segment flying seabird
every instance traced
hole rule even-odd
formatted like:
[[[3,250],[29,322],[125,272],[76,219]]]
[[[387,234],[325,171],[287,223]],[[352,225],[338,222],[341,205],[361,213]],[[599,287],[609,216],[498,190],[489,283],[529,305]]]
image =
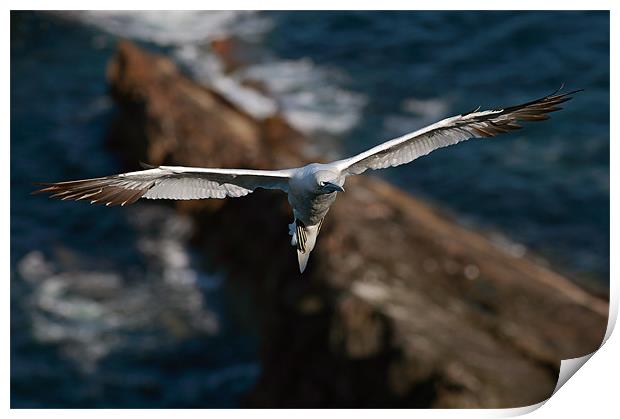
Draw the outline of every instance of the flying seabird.
[[[519,121],[541,121],[549,118],[548,113],[562,109],[558,105],[571,99],[573,95],[581,90],[560,94],[561,88],[548,96],[522,104],[501,109],[480,111],[480,107],[470,112],[447,118],[421,129],[383,143],[355,156],[325,164],[313,163],[297,168],[278,170],[259,170],[204,168],[173,166],[152,166],[144,170],[91,179],[41,184],[44,188],[34,192],[50,192],[52,197],[64,200],[86,200],[92,204],[123,205],[134,203],[140,198],[185,200],[194,199],[240,197],[248,194],[259,188],[282,190],[288,194],[288,199],[293,211],[294,219],[290,226],[291,243],[297,250],[300,273],[305,270],[309,256],[314,247],[324,218],[339,192],[344,192],[344,186],[347,176],[360,174],[369,169],[381,169],[406,164],[437,149],[451,145],[473,138],[494,136],[521,128]]]

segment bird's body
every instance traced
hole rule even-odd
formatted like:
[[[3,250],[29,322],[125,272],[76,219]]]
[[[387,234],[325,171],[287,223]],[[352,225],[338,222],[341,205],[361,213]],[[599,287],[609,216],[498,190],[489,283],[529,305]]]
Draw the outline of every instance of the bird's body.
[[[335,185],[343,187],[345,179],[334,165],[326,164],[313,163],[295,170],[289,182],[288,200],[292,207],[295,218],[301,221],[308,226],[319,224],[325,216],[329,208],[336,198],[337,189],[330,193],[324,193],[319,186],[321,181],[330,182]]]
[[[408,163],[436,149],[476,137],[490,137],[520,128],[518,121],[536,121],[548,119],[547,113],[562,109],[556,106],[570,99],[573,92],[562,94],[556,93],[521,105],[496,110],[474,111],[448,118],[414,132],[386,142],[353,157],[325,164],[314,163],[298,168],[275,170],[222,169],[173,166],[151,167],[145,170],[92,179],[47,184],[39,192],[51,192],[52,196],[61,199],[82,200],[109,205],[127,205],[141,198],[154,199],[192,199],[238,197],[246,195],[259,188],[283,190],[288,193],[288,200],[292,208],[294,219],[290,227],[291,243],[297,249],[300,272],[304,271],[310,254],[314,247],[325,216],[336,199],[338,192],[344,192],[344,186],[347,176],[360,174],[369,169],[380,169]]]
[[[344,191],[345,178],[335,164],[329,164],[312,163],[294,171],[289,182],[288,200],[293,210],[294,220],[290,227],[290,233],[292,237],[291,244],[297,249],[300,272],[304,271],[310,254],[314,248],[323,221],[329,209],[336,199],[338,191]],[[333,190],[326,192],[320,185],[325,182],[329,182]]]

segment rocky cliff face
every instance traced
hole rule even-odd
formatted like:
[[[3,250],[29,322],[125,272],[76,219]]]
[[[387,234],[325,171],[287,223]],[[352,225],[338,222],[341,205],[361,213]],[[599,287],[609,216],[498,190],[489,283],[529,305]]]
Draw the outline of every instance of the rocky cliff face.
[[[577,357],[595,350],[601,342],[606,326],[608,303],[583,291],[566,279],[526,258],[518,257],[479,234],[458,225],[431,207],[374,176],[360,176],[347,180],[347,188],[330,211],[305,275],[299,275],[294,249],[290,247],[287,226],[292,217],[284,194],[264,190],[239,199],[178,202],[177,210],[193,215],[199,224],[194,241],[217,268],[226,270],[228,280],[252,293],[252,303],[258,315],[262,366],[261,378],[243,404],[254,407],[511,407],[534,404],[548,397],[555,386],[561,359]],[[307,162],[304,137],[278,116],[264,121],[254,120],[215,92],[188,79],[165,57],[150,54],[129,43],[121,43],[108,71],[111,92],[121,112],[111,131],[111,142],[131,167],[139,160],[154,164],[175,164],[193,166],[273,168],[298,166]]]

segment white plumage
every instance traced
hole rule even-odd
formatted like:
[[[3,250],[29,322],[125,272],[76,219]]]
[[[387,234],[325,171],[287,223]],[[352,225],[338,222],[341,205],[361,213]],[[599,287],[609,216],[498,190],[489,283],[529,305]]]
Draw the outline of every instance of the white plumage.
[[[474,137],[490,137],[520,128],[518,121],[538,121],[548,119],[548,113],[561,109],[557,105],[571,99],[576,91],[562,94],[554,93],[537,100],[504,109],[482,111],[478,110],[448,118],[414,132],[386,142],[350,158],[326,164],[315,163],[299,168],[269,171],[261,170],[200,168],[174,166],[162,166],[134,172],[92,179],[46,184],[38,192],[51,192],[53,197],[61,199],[81,200],[108,205],[127,205],[141,198],[186,200],[193,199],[240,197],[248,194],[259,188],[268,189],[278,189],[288,193],[288,200],[293,210],[294,220],[290,227],[291,243],[297,249],[300,272],[304,271],[310,253],[313,249],[324,218],[339,192],[345,191],[343,187],[347,176],[360,174],[369,169],[379,169],[406,164],[439,148],[449,146]]]

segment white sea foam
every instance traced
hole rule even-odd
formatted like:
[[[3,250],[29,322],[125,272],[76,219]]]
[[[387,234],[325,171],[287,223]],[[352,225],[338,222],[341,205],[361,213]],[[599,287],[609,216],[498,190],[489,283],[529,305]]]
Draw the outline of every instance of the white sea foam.
[[[163,46],[172,46],[201,43],[234,34],[239,37],[255,40],[271,28],[271,21],[252,12],[236,11],[101,11],[77,11],[62,13],[68,16],[73,17],[115,35],[128,38],[151,42]]]
[[[145,349],[158,348],[178,338],[195,335],[207,336],[217,333],[219,326],[218,317],[204,303],[204,292],[215,289],[221,278],[207,276],[196,269],[188,250],[187,244],[193,228],[191,220],[175,213],[172,208],[154,205],[130,209],[130,219],[138,231],[138,249],[142,254],[146,269],[136,267],[131,273],[99,268],[96,261],[88,260],[86,256],[63,250],[63,254],[69,262],[63,262],[58,258],[48,258],[42,252],[34,250],[24,256],[17,264],[18,277],[29,285],[27,310],[32,326],[33,337],[39,342],[58,345],[62,352],[84,370],[92,371],[101,359],[117,350],[131,346]]]
[[[244,86],[238,76],[229,74],[225,72],[223,63],[213,54],[210,51],[195,45],[184,45],[179,47],[175,53],[175,58],[181,63],[191,70],[194,77],[199,81],[209,85],[256,118],[262,119],[274,115],[278,110],[276,102],[274,99],[263,94],[254,89]]]
[[[402,103],[402,109],[407,112],[418,116],[425,119],[438,120],[447,115],[449,104],[445,99],[437,98],[424,99],[412,98],[407,98]]]
[[[269,59],[240,70],[229,73],[210,47],[210,41],[232,36],[256,43],[272,28],[273,22],[265,14],[253,12],[213,11],[82,11],[62,13],[67,16],[97,27],[109,33],[126,38],[150,42],[162,46],[171,47],[174,58],[188,69],[196,79],[213,87],[235,104],[257,118],[262,119],[281,112],[294,127],[306,133],[324,132],[330,134],[342,134],[353,128],[358,122],[366,100],[363,95],[349,91],[340,86],[344,76],[333,69],[327,69],[306,59],[296,60],[281,60],[265,51]],[[260,81],[268,88],[268,95],[244,85],[243,81],[248,79]]]
[[[400,135],[410,132],[436,122],[448,116],[449,110],[449,100],[442,98],[432,98],[428,99],[408,98],[401,103],[401,113],[386,116],[384,120],[384,129],[388,137]]]
[[[290,123],[300,130],[306,132],[319,132],[324,131],[334,134],[341,134],[351,129],[358,123],[362,109],[367,102],[363,95],[348,91],[338,86],[338,81],[345,77],[335,70],[322,68],[306,58],[299,60],[284,60],[268,62],[255,65],[243,70],[242,77],[263,82],[277,99],[283,113]]]

